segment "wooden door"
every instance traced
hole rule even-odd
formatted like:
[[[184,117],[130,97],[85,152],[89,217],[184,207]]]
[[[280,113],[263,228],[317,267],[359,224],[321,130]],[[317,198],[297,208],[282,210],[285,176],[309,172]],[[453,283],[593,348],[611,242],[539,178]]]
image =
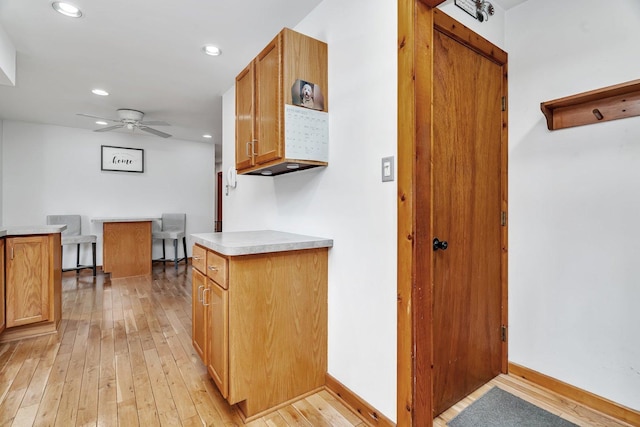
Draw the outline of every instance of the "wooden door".
[[[282,129],[283,105],[281,81],[282,45],[281,41],[282,33],[270,43],[266,46],[256,59],[255,65],[256,79],[256,95],[255,106],[256,122],[255,126],[256,136],[256,145],[255,150],[257,154],[255,160],[256,165],[282,158]]]
[[[49,310],[49,260],[47,246],[47,236],[11,237],[6,240],[7,259],[6,266],[6,327],[14,327],[48,320],[50,315]]]
[[[223,199],[222,195],[223,191],[223,183],[222,172],[217,172],[216,193],[216,211],[215,232],[222,232],[222,218],[223,206],[222,208]]]
[[[502,117],[503,75],[502,66],[455,40],[437,29],[434,33],[432,184],[432,237],[449,243],[446,250],[442,247],[432,253],[433,327],[433,401],[434,415],[440,413],[500,373],[502,364],[501,322],[502,318],[502,278],[501,274],[502,238],[501,220],[502,204]]]
[[[217,386],[222,396],[226,399],[228,395],[228,346],[229,342],[228,333],[228,292],[216,284],[213,280],[209,280],[209,290],[207,291],[204,299],[208,310],[207,323],[207,328],[209,335],[207,342],[207,350],[208,358],[207,369]]]
[[[235,106],[236,110],[236,137],[235,135],[236,169],[239,171],[251,167],[254,163],[253,151],[255,110],[254,109],[255,79],[254,63],[252,61],[236,78],[236,102]]]
[[[195,269],[192,269],[192,345],[203,362],[206,363],[206,338],[207,340],[206,315],[205,308],[202,302],[204,290],[207,284],[206,282],[207,278],[199,271]]]

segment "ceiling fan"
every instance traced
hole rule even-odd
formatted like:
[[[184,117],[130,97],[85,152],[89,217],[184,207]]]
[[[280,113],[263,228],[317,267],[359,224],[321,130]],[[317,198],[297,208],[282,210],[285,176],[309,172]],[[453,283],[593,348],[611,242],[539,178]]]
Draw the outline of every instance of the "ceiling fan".
[[[138,129],[142,131],[147,132],[160,137],[167,138],[173,136],[169,134],[150,127],[148,126],[170,126],[169,123],[162,121],[142,121],[144,113],[140,111],[129,109],[118,109],[117,111],[118,119],[105,118],[87,114],[78,113],[77,115],[92,118],[118,123],[114,125],[93,130],[96,132],[104,132],[122,128],[133,130]]]

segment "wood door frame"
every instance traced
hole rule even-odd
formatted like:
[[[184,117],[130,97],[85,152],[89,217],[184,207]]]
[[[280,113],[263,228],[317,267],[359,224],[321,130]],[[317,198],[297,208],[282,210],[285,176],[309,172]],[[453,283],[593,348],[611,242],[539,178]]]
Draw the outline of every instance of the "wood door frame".
[[[502,231],[501,280],[502,292],[502,323],[507,327],[507,180],[508,136],[506,103],[507,95],[507,54],[442,12],[429,6],[440,3],[421,0],[398,0],[398,179],[397,270],[397,422],[398,426],[423,426],[432,424],[432,361],[432,279],[431,258],[418,255],[432,252],[432,211],[430,198],[418,197],[419,194],[431,194],[431,169],[432,109],[433,50],[434,27],[468,47],[502,66],[503,72],[503,94],[505,98],[505,110],[502,114],[503,122],[501,156],[502,167],[501,176],[502,210],[505,216]],[[502,371],[506,373],[508,368],[507,341],[502,344]]]

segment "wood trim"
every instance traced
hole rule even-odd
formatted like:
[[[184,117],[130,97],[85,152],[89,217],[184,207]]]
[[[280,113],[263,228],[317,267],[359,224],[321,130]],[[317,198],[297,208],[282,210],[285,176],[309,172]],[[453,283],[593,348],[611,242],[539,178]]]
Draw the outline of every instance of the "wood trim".
[[[445,2],[447,0],[420,0],[425,6],[432,7],[436,7],[441,4]]]
[[[375,426],[388,427],[395,426],[394,423],[348,388],[341,383],[329,374],[326,374],[326,390],[335,396],[349,408],[353,412],[361,418],[363,422],[369,426]]]
[[[398,0],[398,91],[397,100],[398,104],[397,119],[398,138],[397,147],[398,154],[397,183],[397,327],[397,425],[411,426],[413,421],[413,394],[414,362],[412,307],[414,259],[413,247],[415,210],[414,205],[415,190],[413,180],[415,164],[414,158],[415,146],[415,81],[414,77],[415,45],[415,8],[416,0]]]
[[[240,405],[235,405],[234,407],[237,413],[245,424],[247,424],[274,412],[278,410],[286,407],[292,404],[308,397],[321,391],[326,387],[320,387],[315,389],[298,396],[279,404],[255,414],[247,417],[244,413]]]
[[[610,416],[633,425],[640,425],[640,412],[627,407],[569,384],[561,381],[520,365],[510,362],[509,365],[509,374],[520,377],[542,387]]]
[[[433,9],[434,21],[434,25],[437,30],[441,32],[463,44],[472,50],[477,52],[501,66],[507,63],[507,53],[497,47],[489,41],[479,35],[438,9]]]
[[[57,332],[59,327],[60,321],[51,320],[37,323],[18,326],[6,329],[0,336],[0,343],[3,343],[46,335],[52,334]]]
[[[398,257],[397,290],[398,305],[397,362],[397,423],[403,426],[423,425],[433,417],[432,389],[432,329],[418,326],[431,324],[432,290],[430,286],[432,273],[430,259],[421,259],[418,254],[432,254],[429,239],[424,239],[431,234],[431,198],[418,198],[417,194],[431,194],[431,171],[429,167],[418,168],[417,163],[429,165],[431,157],[433,57],[431,49],[435,29],[445,34],[503,67],[503,93],[507,101],[507,53],[439,10],[432,8],[443,2],[422,0],[398,0],[398,205],[397,244]],[[505,107],[502,117],[503,122],[501,154],[503,163],[501,190],[503,213],[507,214],[507,173],[508,143],[507,112]],[[506,223],[502,235],[502,266],[501,275],[503,294],[502,321],[506,328],[508,319],[507,304],[507,227]],[[507,340],[502,347],[502,371],[506,372],[508,367]]]

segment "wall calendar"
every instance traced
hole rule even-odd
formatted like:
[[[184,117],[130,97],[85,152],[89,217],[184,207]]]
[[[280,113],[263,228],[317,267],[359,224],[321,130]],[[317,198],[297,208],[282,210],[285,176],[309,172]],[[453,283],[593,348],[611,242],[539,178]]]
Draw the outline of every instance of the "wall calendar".
[[[328,162],[328,136],[329,132],[328,123],[328,113],[326,112],[285,104],[284,118],[285,128],[285,150],[287,158],[299,160],[310,160],[315,161]]]

